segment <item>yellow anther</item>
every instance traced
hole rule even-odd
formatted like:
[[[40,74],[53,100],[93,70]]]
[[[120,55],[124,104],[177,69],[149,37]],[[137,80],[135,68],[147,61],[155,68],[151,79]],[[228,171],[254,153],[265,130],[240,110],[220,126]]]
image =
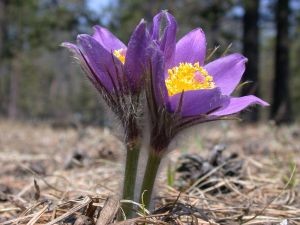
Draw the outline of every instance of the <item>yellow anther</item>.
[[[121,48],[122,49],[114,50],[113,52],[114,56],[118,58],[122,63],[123,65],[125,62],[126,50],[125,50]]]
[[[195,90],[206,89],[211,89],[215,87],[215,84],[213,80],[213,77],[209,75],[207,71],[197,63],[193,64],[189,63],[180,63],[179,66],[174,67],[168,70],[168,77],[165,81],[169,96],[171,96],[182,92],[183,91]]]

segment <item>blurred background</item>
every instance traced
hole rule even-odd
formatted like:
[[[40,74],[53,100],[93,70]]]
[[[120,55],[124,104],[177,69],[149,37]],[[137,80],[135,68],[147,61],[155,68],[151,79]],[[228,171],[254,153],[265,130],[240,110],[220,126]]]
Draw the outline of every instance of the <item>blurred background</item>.
[[[280,124],[293,122],[300,119],[300,0],[154,0],[150,1],[124,0],[0,0],[0,117],[13,119],[30,120],[44,120],[64,122],[78,121],[84,123],[105,125],[106,118],[104,109],[99,96],[84,75],[67,50],[60,47],[60,43],[64,41],[75,42],[78,33],[92,33],[92,26],[98,24],[107,27],[120,38],[123,42],[127,43],[131,32],[142,17],[151,22],[153,16],[163,9],[167,9],[176,17],[179,27],[178,38],[199,25],[206,32],[209,52],[218,47],[214,57],[218,57],[225,52],[241,52],[249,59],[246,72],[243,81],[249,81],[238,90],[236,95],[255,94],[272,104],[268,109],[253,108],[242,115],[246,121],[254,122],[271,119]]]

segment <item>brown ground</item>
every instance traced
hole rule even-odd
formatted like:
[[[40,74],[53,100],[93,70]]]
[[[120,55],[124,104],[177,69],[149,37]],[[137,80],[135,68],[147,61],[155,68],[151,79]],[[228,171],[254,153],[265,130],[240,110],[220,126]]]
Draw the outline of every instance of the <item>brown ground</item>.
[[[176,224],[197,222],[203,224],[300,224],[300,126],[295,125],[288,127],[276,127],[271,124],[266,124],[257,126],[247,125],[239,126],[234,121],[206,125],[183,134],[178,140],[180,146],[170,153],[164,164],[169,166],[163,166],[156,201],[156,207],[164,206],[159,212],[164,214],[159,216],[147,216],[147,212],[143,212],[138,222],[143,223],[146,219],[148,224],[154,223],[159,224],[171,223]],[[122,175],[122,167],[123,150],[122,143],[107,129],[101,129],[89,127],[77,129],[71,128],[54,128],[48,124],[40,124],[20,123],[0,120],[0,224],[59,224],[73,224],[75,220],[84,219],[83,214],[96,220],[97,213],[102,207],[107,196],[115,196],[119,192]],[[216,144],[223,144],[227,146],[224,154],[238,153],[238,160],[243,160],[243,167],[239,176],[229,177],[215,176],[222,167],[216,167],[208,176],[200,179],[214,183],[201,190],[194,184],[201,181],[194,180],[188,184],[179,182],[179,174],[174,172],[174,168],[179,165],[177,159],[184,153],[190,153],[201,154],[205,159]],[[167,168],[171,169],[170,175],[175,174],[175,179],[172,183],[173,187],[167,185]],[[226,187],[227,192],[221,192],[219,187]],[[165,205],[171,202],[172,210]],[[180,197],[178,189],[182,190]],[[177,204],[174,204],[178,196]],[[183,215],[179,217],[180,211]]]

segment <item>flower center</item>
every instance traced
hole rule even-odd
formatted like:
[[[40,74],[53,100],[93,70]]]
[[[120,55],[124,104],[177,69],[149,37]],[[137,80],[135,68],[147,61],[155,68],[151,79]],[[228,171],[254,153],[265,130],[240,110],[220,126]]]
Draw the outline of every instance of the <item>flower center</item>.
[[[209,75],[207,71],[197,63],[193,64],[189,63],[180,63],[179,66],[174,67],[168,70],[168,77],[165,81],[169,96],[171,96],[182,92],[183,91],[194,90],[207,89],[211,89],[215,87],[215,84],[213,80],[213,77]]]
[[[113,55],[121,61],[123,65],[125,63],[126,49],[120,48],[122,49],[115,50],[113,51]]]

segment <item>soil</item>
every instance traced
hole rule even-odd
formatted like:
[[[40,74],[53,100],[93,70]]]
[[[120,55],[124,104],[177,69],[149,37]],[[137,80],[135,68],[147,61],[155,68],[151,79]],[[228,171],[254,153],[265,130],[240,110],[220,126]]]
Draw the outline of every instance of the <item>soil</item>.
[[[154,208],[150,211],[140,209],[138,216],[126,223],[184,224],[300,224],[300,124],[278,127],[269,122],[253,125],[227,121],[198,126],[180,135],[170,147],[170,151],[165,158],[157,185],[154,201]],[[106,207],[118,207],[118,204],[111,200],[119,196],[123,172],[124,146],[114,131],[104,128],[86,126],[66,127],[53,126],[49,123],[20,122],[0,120],[0,224],[103,224],[116,223],[115,213],[111,215],[110,221],[103,223],[96,222]],[[222,156],[211,154],[222,145]]]

